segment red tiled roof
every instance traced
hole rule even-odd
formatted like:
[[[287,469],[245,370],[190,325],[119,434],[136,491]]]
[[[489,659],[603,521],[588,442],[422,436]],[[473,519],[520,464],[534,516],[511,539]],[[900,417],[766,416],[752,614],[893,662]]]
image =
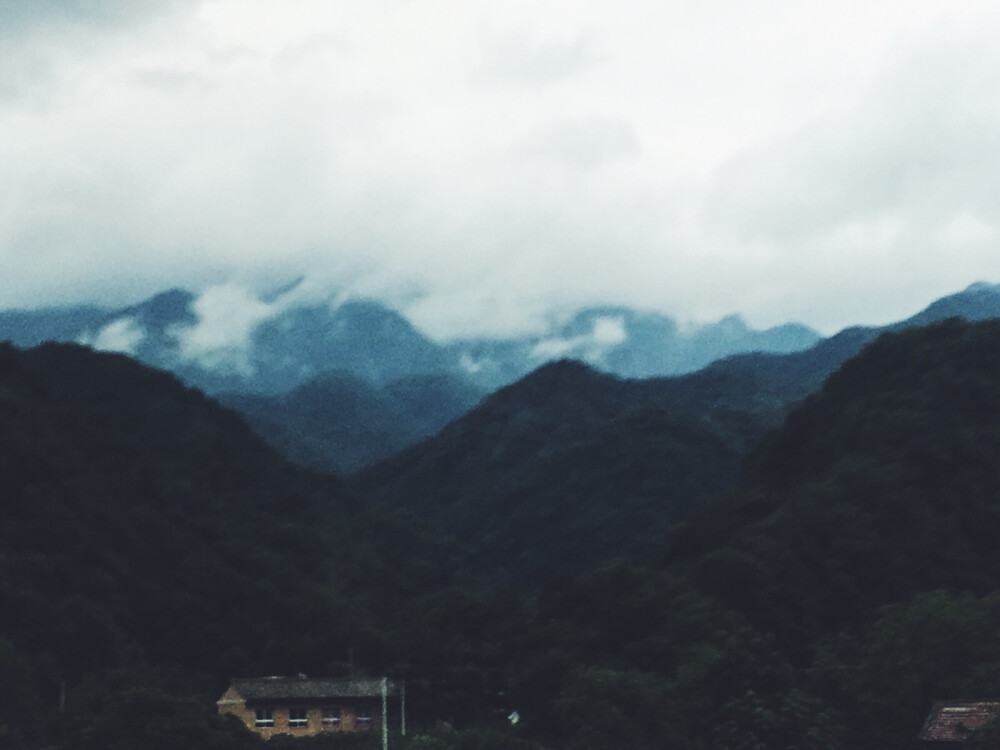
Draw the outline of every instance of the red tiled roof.
[[[992,720],[1000,717],[1000,701],[937,701],[933,705],[930,713],[919,735],[919,740],[945,742],[960,742],[966,739],[970,731],[980,728]]]

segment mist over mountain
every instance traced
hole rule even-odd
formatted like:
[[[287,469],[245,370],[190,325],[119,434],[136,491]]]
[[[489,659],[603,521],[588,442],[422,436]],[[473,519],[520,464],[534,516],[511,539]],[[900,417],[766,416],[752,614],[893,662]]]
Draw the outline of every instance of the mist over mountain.
[[[757,351],[781,353],[803,350],[817,342],[820,335],[805,326],[789,324],[762,331],[750,329],[739,316],[729,316],[716,323],[683,327],[669,317],[654,312],[640,312],[622,307],[601,307],[582,310],[544,334],[508,340],[481,339],[455,342],[450,346],[463,367],[478,380],[495,388],[510,382],[549,361],[566,358],[581,360],[600,370],[624,377],[637,378],[682,374],[695,371],[720,358],[738,353]]]
[[[264,394],[286,393],[309,380],[330,371],[344,371],[377,387],[414,375],[447,374],[464,378],[484,391],[510,383],[550,360],[577,358],[605,371],[631,378],[691,372],[722,356],[747,351],[790,352],[806,348],[818,340],[818,335],[806,327],[791,324],[764,331],[749,329],[737,315],[712,324],[682,327],[667,316],[620,307],[588,308],[538,334],[504,341],[484,338],[438,343],[418,331],[402,315],[372,300],[316,301],[298,297],[294,286],[262,300],[234,287],[215,287],[198,296],[174,289],[125,308],[105,310],[91,306],[0,311],[0,337],[21,346],[32,346],[47,340],[85,343],[96,348],[126,353],[146,363],[175,372],[187,382],[210,393],[229,392]]]
[[[213,287],[198,295],[181,290],[168,291],[131,306],[115,309],[86,306],[0,311],[0,338],[21,346],[33,346],[47,340],[84,343],[95,348],[126,353],[146,363],[172,372],[209,393],[230,392],[264,394],[286,393],[309,380],[333,370],[348,373],[377,387],[414,375],[451,374],[487,392],[510,383],[547,362],[569,358],[583,361],[599,370],[631,379],[691,373],[723,358],[749,353],[788,354],[809,350],[821,337],[806,326],[790,323],[761,331],[749,328],[738,315],[728,316],[715,323],[685,326],[664,315],[618,307],[583,308],[564,320],[553,318],[545,332],[505,339],[480,338],[437,343],[416,329],[404,316],[372,300],[317,300],[299,293],[295,284],[261,299],[235,286]],[[1000,286],[979,282],[961,292],[943,298],[899,325],[922,325],[953,316],[975,321],[1000,315]]]
[[[819,387],[828,376],[883,333],[924,326],[954,318],[973,322],[1000,318],[1000,285],[978,282],[962,291],[931,303],[927,308],[905,320],[882,327],[855,326],[843,330],[804,350],[782,354],[759,352],[734,355],[719,359],[704,369],[706,373],[713,372],[719,375],[737,376],[743,373],[751,373],[761,383],[766,383],[786,400],[792,402],[807,395]]]
[[[47,341],[75,342],[130,355],[145,363],[170,372],[239,410],[263,437],[297,461],[321,470],[350,474],[430,436],[475,405],[484,394],[525,375],[546,362],[572,356],[604,371],[635,377],[692,371],[723,355],[744,351],[793,351],[807,347],[818,338],[810,329],[791,325],[762,332],[750,329],[737,317],[684,330],[668,317],[619,307],[586,309],[546,333],[512,340],[481,339],[438,344],[421,333],[401,315],[372,300],[320,301],[299,297],[296,284],[260,299],[232,286],[216,287],[197,296],[182,290],[168,291],[131,306],[106,311],[92,306],[0,312],[0,337],[23,347]]]
[[[475,405],[486,394],[550,362],[571,357],[600,371],[626,378],[675,376],[702,370],[746,372],[771,389],[782,403],[789,403],[815,389],[827,375],[884,329],[857,327],[822,340],[812,330],[792,323],[763,331],[750,330],[737,315],[700,326],[682,326],[666,316],[616,306],[584,309],[542,334],[502,340],[480,339],[437,343],[422,334],[401,315],[371,300],[322,301],[300,296],[295,284],[259,299],[233,286],[213,287],[199,296],[180,290],[169,291],[132,306],[108,311],[91,306],[0,312],[0,337],[26,347],[48,340],[71,341],[126,354],[174,374],[241,411],[262,436],[296,460],[314,468],[352,474],[430,436]],[[931,322],[955,315],[972,320],[1000,316],[1000,286],[981,283],[936,302],[917,315],[888,329]]]

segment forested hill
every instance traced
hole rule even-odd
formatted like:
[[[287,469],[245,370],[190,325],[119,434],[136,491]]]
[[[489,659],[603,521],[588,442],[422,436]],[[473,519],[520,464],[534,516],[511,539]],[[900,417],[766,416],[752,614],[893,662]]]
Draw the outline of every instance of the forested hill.
[[[741,460],[768,429],[778,426],[787,405],[785,384],[759,378],[753,371],[713,370],[677,378],[626,380],[598,372],[580,363],[566,360],[547,365],[514,384],[499,391],[436,436],[359,475],[352,484],[363,496],[432,521],[468,546],[485,569],[501,577],[536,577],[560,570],[582,570],[612,556],[641,559],[658,547],[668,525],[679,519],[704,498],[737,481]]]
[[[799,683],[823,697],[829,716],[838,715],[852,746],[909,748],[932,699],[1000,697],[1000,466],[1000,321],[970,324],[952,320],[929,327],[886,334],[829,378],[822,389],[793,412],[783,429],[753,454],[744,483],[673,529],[667,540],[666,571],[745,618],[799,669]]]
[[[996,492],[1000,477],[1000,321],[972,325],[953,320],[925,328],[884,335],[860,356],[851,360],[790,415],[783,429],[770,438],[749,460],[747,477],[739,490],[722,498],[671,533],[671,559],[681,559],[727,547],[741,582],[739,593],[763,620],[796,624],[787,635],[796,637],[835,623],[849,624],[870,615],[881,603],[939,586],[986,593],[1000,580],[1000,501]],[[789,586],[796,588],[797,596],[787,596]]]
[[[212,695],[229,676],[296,672],[333,673],[347,669],[349,650],[360,665],[376,667],[389,658],[391,636],[377,626],[383,613],[448,580],[443,558],[434,559],[435,546],[388,519],[376,518],[346,493],[338,480],[296,470],[253,435],[239,418],[173,378],[118,355],[100,354],[72,345],[47,345],[25,352],[0,344],[0,706],[0,736],[5,747],[36,747],[52,741],[60,689],[68,688],[70,708],[88,683],[111,669],[175,668],[182,671],[182,692]]]
[[[527,676],[523,688],[544,716],[538,719],[574,748],[669,747],[703,750],[720,747],[897,750],[912,748],[932,700],[1000,698],[1000,455],[1000,323],[949,323],[884,335],[830,378],[820,392],[793,411],[785,427],[752,454],[745,479],[676,526],[663,538],[663,555],[658,565],[641,567],[616,561],[579,576],[559,578],[540,590],[525,656]],[[987,738],[970,738],[969,746],[994,747]]]
[[[949,322],[884,335],[840,368],[751,454],[737,483],[650,541],[646,564],[605,560],[597,547],[580,571],[546,575],[503,592],[449,573],[463,566],[446,545],[352,501],[337,481],[296,471],[256,440],[236,417],[173,380],[124,358],[52,345],[25,352],[0,346],[0,469],[4,487],[0,546],[0,729],[6,746],[82,750],[160,747],[153,741],[194,716],[202,726],[182,748],[247,748],[254,742],[209,718],[213,687],[230,674],[347,671],[348,648],[362,667],[406,673],[421,726],[410,747],[557,750],[768,748],[892,750],[910,749],[932,699],[1000,698],[1000,352],[1000,322]],[[705,424],[682,409],[713,405],[720,419],[762,419],[780,405],[769,379],[719,370],[663,381],[623,382],[572,363],[557,363],[485,401],[482,443],[474,440],[475,423],[459,423],[452,450],[426,482],[474,475],[458,448],[518,467],[527,455],[547,453],[530,436],[590,430],[623,454],[649,449],[647,469],[703,438],[674,429]],[[206,686],[199,709],[164,692],[131,689],[107,668],[176,667],[188,693]],[[567,452],[580,474],[562,487],[585,491],[603,455]],[[679,446],[657,433],[615,419],[661,414]],[[619,474],[615,505],[629,515],[630,478]],[[572,542],[581,548],[601,524],[617,534],[613,511]],[[545,411],[551,403],[573,418],[567,425]],[[725,396],[736,393],[753,408],[738,411]],[[67,711],[57,714],[61,684],[67,684]],[[425,733],[437,718],[456,727]],[[522,719],[515,728],[504,719],[514,709]],[[157,716],[129,724],[122,716]],[[510,476],[491,474],[498,487]]]

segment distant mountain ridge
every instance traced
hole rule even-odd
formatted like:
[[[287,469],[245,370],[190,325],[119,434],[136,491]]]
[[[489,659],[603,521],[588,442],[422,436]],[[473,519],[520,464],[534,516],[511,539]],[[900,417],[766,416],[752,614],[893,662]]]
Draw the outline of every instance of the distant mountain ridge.
[[[128,307],[106,309],[91,305],[0,311],[0,338],[26,348],[48,341],[83,343],[94,348],[128,354],[145,363],[171,372],[208,393],[282,394],[330,371],[346,372],[378,388],[408,377],[446,374],[463,379],[485,393],[517,380],[545,363],[562,359],[578,359],[601,371],[628,378],[684,375],[732,356],[790,354],[807,351],[824,340],[815,331],[794,322],[760,331],[749,328],[738,315],[727,316],[715,323],[684,327],[666,315],[616,306],[587,308],[537,334],[508,339],[474,338],[438,343],[425,336],[399,313],[373,300],[350,300],[339,303],[283,301],[289,290],[268,301],[250,301],[261,308],[240,335],[221,336],[200,307],[201,297],[175,288]],[[847,329],[872,332],[926,324],[953,316],[973,321],[1000,316],[1000,285],[979,282],[958,293],[941,298],[916,315],[892,326]]]
[[[198,297],[185,290],[169,290],[134,305],[111,310],[92,306],[0,311],[0,339],[28,348],[46,341],[71,342],[129,355],[143,363],[170,372],[241,412],[260,435],[301,464],[347,475],[429,437],[474,406],[486,394],[527,374],[547,362],[572,356],[602,370],[633,378],[693,371],[721,356],[744,351],[792,352],[812,345],[819,336],[805,327],[790,325],[764,331],[752,331],[736,316],[685,331],[667,316],[615,306],[584,310],[543,334],[507,340],[474,339],[440,344],[423,335],[399,313],[371,300],[297,303],[292,297],[294,286],[263,300],[252,300],[226,289]]]
[[[564,323],[554,323],[543,333],[511,339],[474,338],[439,344],[418,331],[404,316],[373,300],[297,304],[283,299],[248,302],[258,308],[242,336],[221,337],[200,307],[200,297],[175,288],[128,307],[110,309],[88,306],[0,311],[0,338],[26,348],[48,341],[83,343],[98,349],[127,353],[145,363],[172,372],[210,394],[224,392],[264,394],[287,393],[315,377],[331,371],[346,372],[376,387],[414,376],[447,374],[465,379],[484,392],[508,384],[549,361],[573,357],[610,373],[626,377],[646,377],[690,373],[723,356],[752,351],[785,353],[805,349],[819,341],[819,335],[805,326],[790,324],[762,331],[750,329],[738,316],[684,329],[668,316],[621,307],[600,307],[581,310]]]
[[[605,372],[628,378],[641,378],[683,374],[696,371],[722,357],[753,351],[785,353],[807,349],[821,338],[816,332],[801,324],[788,324],[760,331],[749,328],[738,315],[730,315],[715,323],[683,328],[671,318],[658,313],[637,311],[624,307],[597,307],[581,310],[564,323],[542,334],[506,340],[476,339],[455,342],[449,346],[463,367],[484,383],[495,388],[509,383],[547,362],[567,358],[577,359]]]
[[[217,398],[221,403],[241,413],[251,427],[296,463],[318,470],[340,474],[350,474],[431,436],[450,422],[468,411],[480,400],[482,393],[462,380],[449,375],[411,376],[378,388],[349,373],[331,372],[308,381],[288,393],[275,396],[234,393],[219,394]]]
[[[542,334],[511,339],[469,339],[440,344],[426,337],[397,312],[371,300],[295,304],[292,287],[264,300],[215,300],[214,318],[207,299],[182,290],[170,290],[132,306],[107,311],[93,306],[0,311],[0,338],[26,348],[48,340],[76,342],[131,355],[144,363],[168,371],[239,410],[263,437],[299,462],[326,471],[350,474],[430,436],[472,408],[483,396],[530,373],[546,363],[571,358],[625,379],[682,376],[708,369],[708,380],[746,371],[788,403],[815,389],[829,373],[883,331],[959,316],[971,321],[1000,316],[1000,285],[979,283],[937,301],[906,321],[884,328],[851,327],[825,340],[803,325],[788,324],[761,331],[752,330],[736,315],[712,324],[683,328],[668,316],[621,307],[598,307],[582,310]],[[224,336],[232,320],[240,321],[240,306],[250,307],[249,319]]]

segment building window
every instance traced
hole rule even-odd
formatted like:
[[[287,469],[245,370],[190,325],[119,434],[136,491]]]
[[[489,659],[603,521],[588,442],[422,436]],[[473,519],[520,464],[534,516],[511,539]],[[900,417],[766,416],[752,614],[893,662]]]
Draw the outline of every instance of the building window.
[[[322,723],[326,726],[338,725],[340,722],[340,708],[335,706],[327,706],[322,709]]]
[[[289,708],[289,728],[304,727],[307,725],[307,713],[305,708]]]
[[[361,729],[366,729],[372,725],[372,717],[368,711],[363,710],[358,712],[355,718],[356,726]]]
[[[274,722],[272,712],[270,708],[255,708],[255,727],[274,727]]]

